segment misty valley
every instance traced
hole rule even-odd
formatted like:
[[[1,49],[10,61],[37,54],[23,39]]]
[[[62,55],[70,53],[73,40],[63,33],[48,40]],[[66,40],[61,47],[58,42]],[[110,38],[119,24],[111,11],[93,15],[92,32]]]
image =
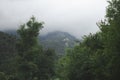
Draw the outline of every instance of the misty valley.
[[[97,21],[97,26],[100,30],[92,34],[92,32],[86,35],[86,34],[81,37],[77,37],[72,34],[72,33],[65,31],[58,30],[50,32],[46,33],[48,34],[41,35],[41,31],[45,28],[47,23],[43,23],[43,22],[38,20],[37,17],[32,16],[28,21],[20,25],[18,29],[17,30],[13,29],[4,30],[0,30],[0,80],[120,80],[120,0],[110,0],[108,1],[108,5],[106,8],[106,13],[104,18],[105,19],[98,22]],[[1,22],[0,25],[1,27]]]

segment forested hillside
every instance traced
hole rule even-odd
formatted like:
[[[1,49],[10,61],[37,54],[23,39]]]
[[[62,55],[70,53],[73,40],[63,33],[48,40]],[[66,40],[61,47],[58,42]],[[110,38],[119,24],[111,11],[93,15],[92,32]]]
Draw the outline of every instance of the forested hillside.
[[[15,36],[7,34],[8,33],[0,32],[0,53],[3,55],[13,55],[15,53],[16,53],[15,47],[16,49],[15,45],[17,40]]]
[[[17,53],[16,47],[16,43],[17,41],[16,37],[3,32],[0,32],[0,71],[4,71],[3,72],[6,70],[9,70],[10,72],[9,68],[9,64],[13,57],[15,57]]]
[[[44,49],[54,49],[58,56],[59,55],[64,55],[67,48],[73,48],[76,44],[78,42],[75,42],[79,40],[70,34],[66,32],[58,31],[53,31],[55,32],[51,32],[45,35],[40,35],[38,36],[40,45],[42,45]],[[18,36],[15,30],[7,30],[3,32],[7,33],[11,35],[15,35],[17,38]]]
[[[65,54],[65,50],[68,48],[73,48],[75,46],[77,39],[73,36],[66,32],[56,31],[55,32],[47,33],[49,34],[39,37],[40,38],[40,42],[43,46],[44,48],[48,48],[55,49],[56,53],[59,55],[64,55]]]

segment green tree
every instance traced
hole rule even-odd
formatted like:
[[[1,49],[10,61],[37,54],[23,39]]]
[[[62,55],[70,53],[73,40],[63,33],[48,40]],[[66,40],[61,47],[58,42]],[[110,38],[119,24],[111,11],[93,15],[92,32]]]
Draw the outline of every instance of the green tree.
[[[46,50],[45,49],[42,55],[41,53],[40,57],[39,55],[37,59],[36,57],[36,64],[38,65],[39,69],[38,73],[37,71],[38,80],[49,80],[53,78],[54,78],[55,74],[55,69],[54,71],[55,67],[54,68],[55,60],[55,56],[56,58],[54,51],[50,49]]]
[[[19,39],[17,43],[18,56],[17,54],[16,59],[16,68],[17,66],[15,76],[17,76],[18,80],[48,80],[52,79],[52,78],[54,75],[54,63],[55,55],[54,51],[50,49],[46,50],[43,50],[42,45],[41,47],[38,41],[39,29],[40,31],[43,27],[43,23],[41,22],[37,22],[35,18],[33,17],[25,24],[20,26],[22,27],[17,31],[19,35]]]
[[[21,26],[19,30],[17,31],[19,36],[19,39],[17,45],[18,52],[18,56],[16,57],[17,65],[16,64],[17,68],[16,74],[17,72],[17,77],[21,80],[21,79],[24,80],[32,80],[37,77],[36,74],[38,70],[39,72],[39,68],[37,64],[36,63],[36,59],[38,55],[39,57],[41,53],[42,55],[42,48],[39,46],[37,37],[38,37],[39,34],[39,30],[43,28],[43,25],[42,27],[43,23],[41,22],[37,22],[35,18],[33,16],[26,24],[22,25]]]
[[[107,11],[105,20],[100,22],[99,26],[102,32],[102,34],[104,45],[105,47],[104,52],[106,55],[107,56],[106,59],[108,59],[107,67],[108,73],[107,71],[108,75],[108,80],[120,80],[119,73],[120,75],[120,57],[119,59],[120,53],[120,44],[119,46],[120,40],[120,27],[119,29],[120,25],[120,0],[112,0],[108,1],[109,3],[108,8],[107,6]]]
[[[103,57],[104,55],[102,53],[104,48],[103,45],[101,35],[101,33],[97,33],[95,34],[91,34],[87,36],[85,36],[83,37],[83,41],[77,46],[72,49],[73,50],[68,50],[67,54],[59,60],[57,74],[58,72],[59,77],[63,80],[100,80],[105,78],[104,72],[105,68],[104,69],[105,63],[105,58]],[[101,68],[98,67],[103,67]]]

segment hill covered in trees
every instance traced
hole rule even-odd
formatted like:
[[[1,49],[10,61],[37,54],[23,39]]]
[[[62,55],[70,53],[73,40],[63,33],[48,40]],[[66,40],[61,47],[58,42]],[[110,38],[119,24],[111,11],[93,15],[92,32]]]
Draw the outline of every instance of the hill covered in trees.
[[[39,36],[40,42],[44,48],[48,48],[55,49],[55,50],[58,55],[62,55],[65,54],[65,50],[68,48],[73,48],[75,46],[77,39],[73,36],[66,32],[57,31],[49,33],[48,34],[40,37]]]
[[[0,32],[0,71],[6,71],[4,70],[12,71],[10,70],[9,69],[9,65],[11,64],[9,64],[13,57],[15,57],[17,53],[16,46],[16,44],[17,40],[15,36],[7,34],[8,33]]]
[[[39,42],[43,47],[45,49],[49,49],[47,48],[54,49],[57,54],[60,55],[64,55],[67,48],[72,48],[76,45],[76,41],[79,39],[77,39],[73,36],[70,34],[66,32],[58,31],[53,31],[55,32],[51,32],[45,35],[40,35],[38,36],[39,40]],[[15,30],[7,30],[3,32],[7,33],[8,33],[8,34],[17,36],[17,34]]]

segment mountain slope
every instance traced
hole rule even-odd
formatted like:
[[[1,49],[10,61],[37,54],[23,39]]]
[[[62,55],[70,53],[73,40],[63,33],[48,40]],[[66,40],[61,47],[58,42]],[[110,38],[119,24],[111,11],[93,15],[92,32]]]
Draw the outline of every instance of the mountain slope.
[[[2,72],[3,68],[5,69],[6,68],[7,70],[7,63],[9,63],[9,62],[16,54],[17,53],[16,48],[16,41],[17,41],[15,36],[10,35],[6,33],[0,31],[0,69]],[[6,65],[6,67],[2,67],[5,65]]]
[[[54,32],[48,33],[47,35],[39,37],[41,45],[43,45],[44,48],[50,48],[55,49],[56,53],[59,55],[63,55],[65,53],[65,49],[67,48],[71,48],[74,47],[74,46],[76,42],[74,41],[78,40],[73,36],[66,32],[56,31]]]
[[[49,33],[46,35],[40,35],[39,38],[40,43],[43,47],[45,49],[49,49],[47,48],[54,49],[57,54],[59,55],[63,55],[65,53],[65,49],[67,48],[71,48],[74,47],[75,44],[77,39],[73,36],[66,32],[56,31],[54,32]],[[17,35],[17,34],[15,30],[8,30],[4,32],[11,34],[12,35],[18,36]]]

